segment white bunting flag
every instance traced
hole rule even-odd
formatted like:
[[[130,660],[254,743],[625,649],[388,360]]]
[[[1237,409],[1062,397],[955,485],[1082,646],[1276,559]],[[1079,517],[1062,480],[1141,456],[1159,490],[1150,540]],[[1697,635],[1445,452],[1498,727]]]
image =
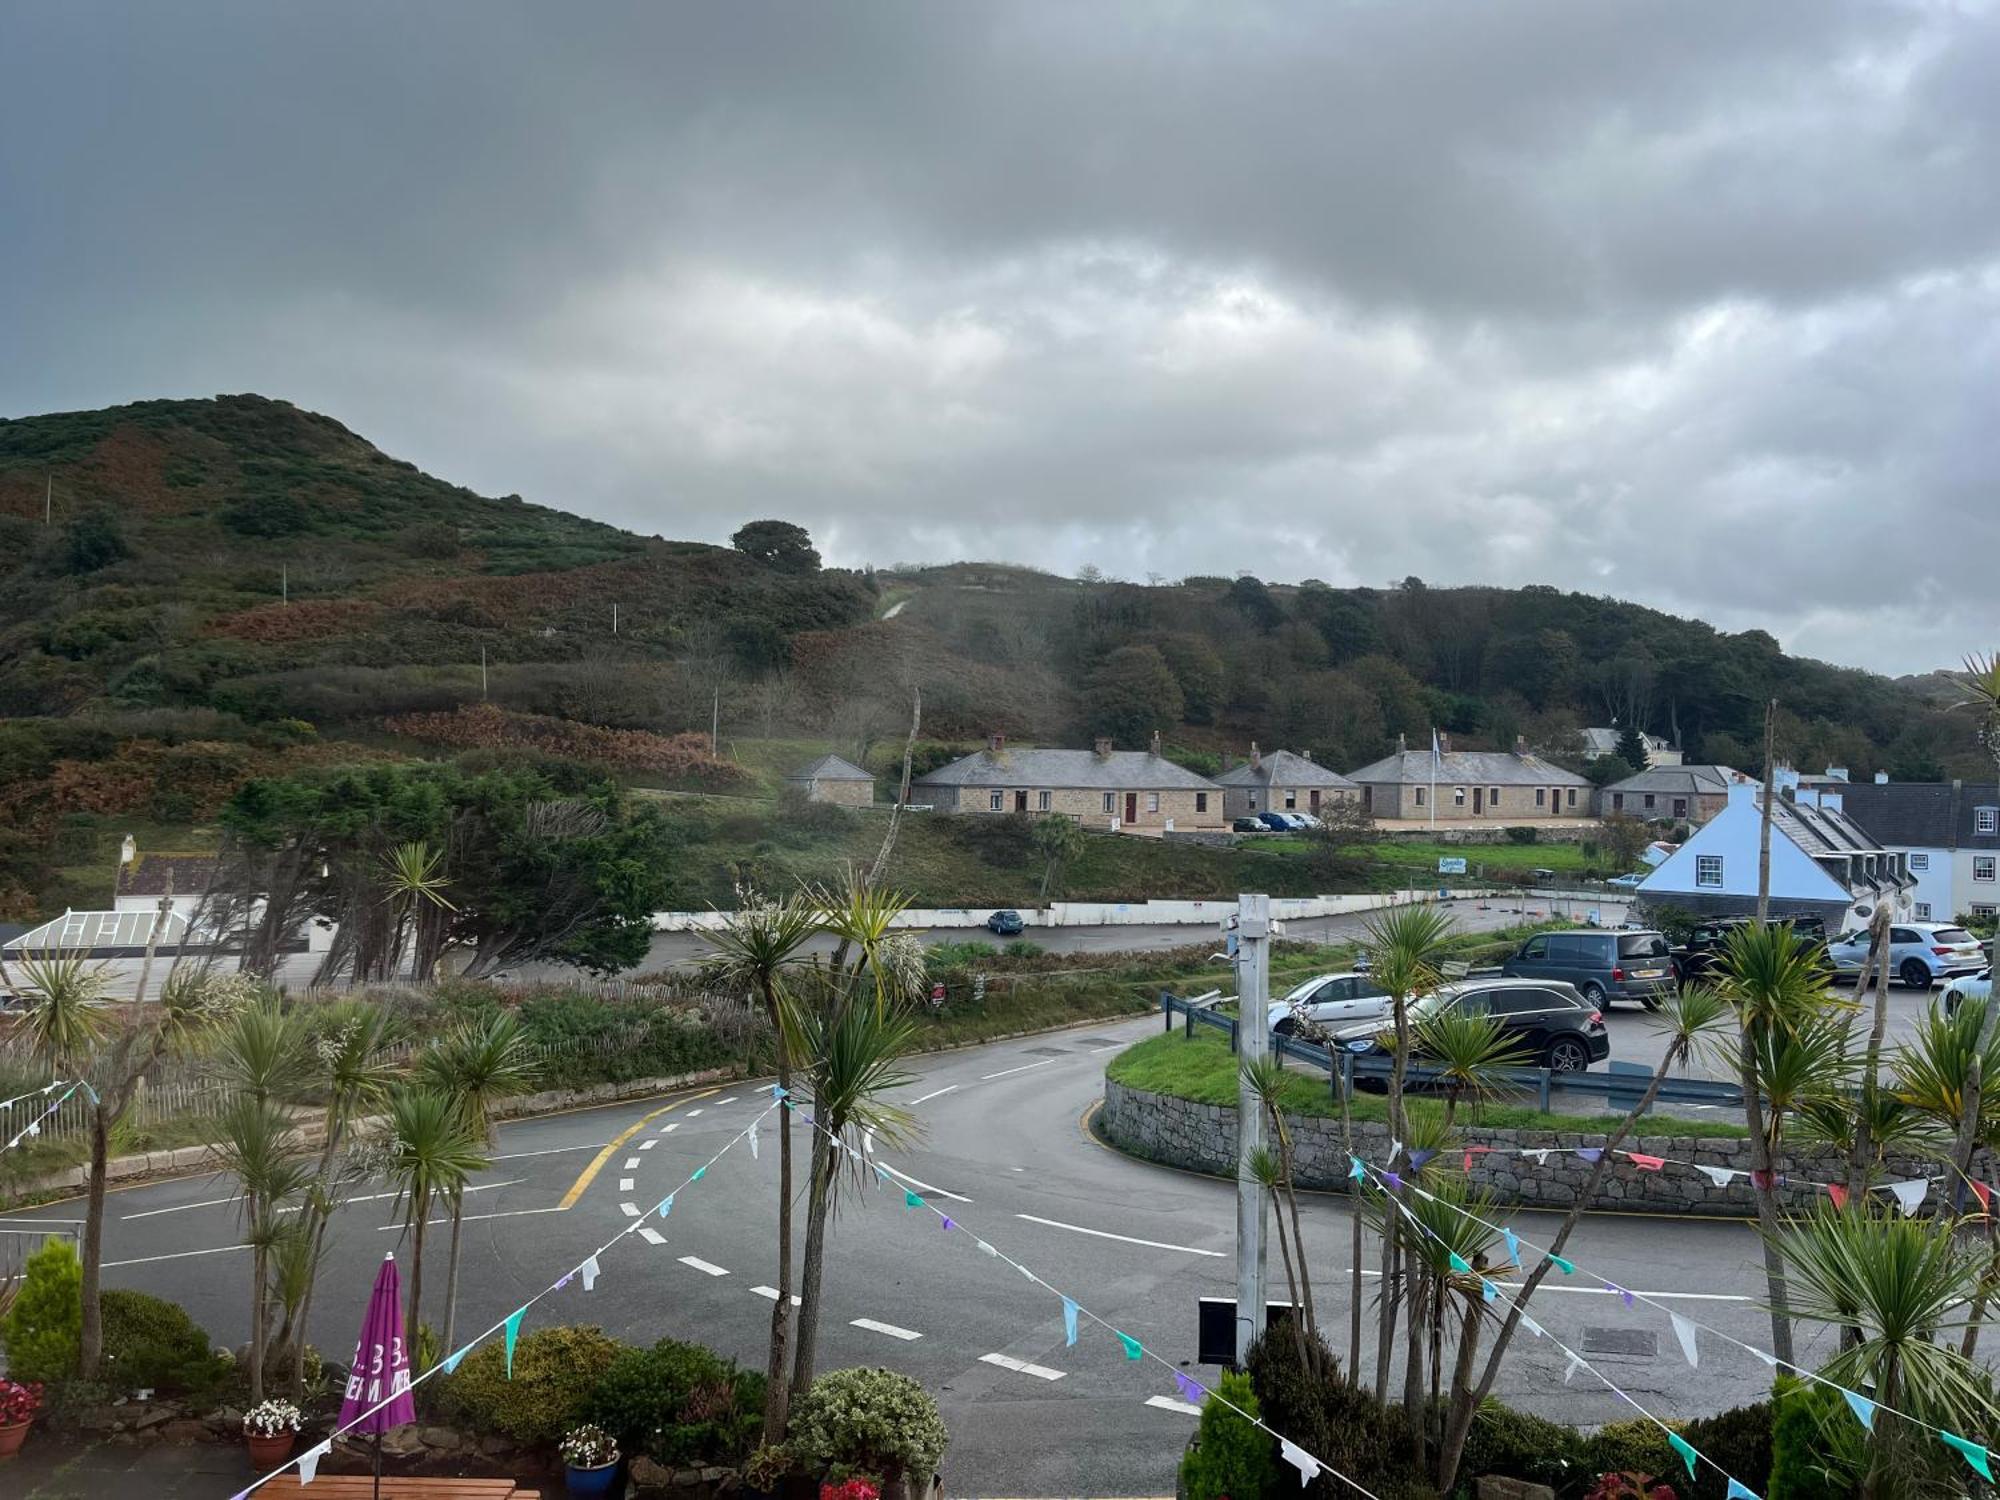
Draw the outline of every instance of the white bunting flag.
[[[1401,1140],[1392,1138],[1391,1149],[1388,1160],[1389,1166],[1394,1166],[1402,1151],[1403,1144]]]
[[[1520,1154],[1535,1158],[1538,1165],[1545,1165],[1550,1154],[1549,1149],[1524,1149]]]
[[[330,1441],[323,1441],[299,1456],[298,1464],[301,1486],[308,1485],[314,1481],[319,1461],[330,1452]]]
[[[1727,1188],[1740,1173],[1738,1169],[1702,1164],[1696,1164],[1698,1170],[1702,1172],[1719,1188]]]
[[[976,1243],[980,1252],[986,1255],[997,1257],[997,1250],[987,1242],[982,1239],[976,1239]]]
[[[594,1252],[581,1265],[580,1270],[584,1283],[584,1291],[589,1292],[594,1290],[595,1283],[601,1273],[599,1263]]]
[[[1772,1369],[1776,1369],[1780,1363],[1774,1354],[1754,1348],[1752,1352]]]
[[[1524,1312],[1521,1316],[1521,1322],[1536,1338],[1544,1337],[1544,1330],[1534,1318]]]
[[[1888,1184],[1904,1216],[1912,1216],[1918,1211],[1929,1192],[1930,1186],[1928,1179],[1915,1179]]]
[[[1584,1367],[1584,1363],[1579,1356],[1571,1351],[1568,1355],[1568,1364],[1565,1371],[1564,1380],[1565,1385],[1569,1384],[1572,1377],[1576,1371]]]
[[[1698,1367],[1699,1361],[1697,1342],[1697,1326],[1679,1313],[1670,1313],[1670,1320],[1688,1363],[1692,1367]]]
[[[753,1159],[757,1159],[759,1155],[759,1143],[757,1122],[753,1120],[748,1129],[747,1141]]]
[[[1281,1439],[1281,1454],[1299,1472],[1301,1488],[1317,1477],[1321,1470],[1320,1462],[1310,1454],[1287,1439]]]
[[[41,1129],[39,1121],[29,1124],[25,1133],[28,1137],[38,1137]]]

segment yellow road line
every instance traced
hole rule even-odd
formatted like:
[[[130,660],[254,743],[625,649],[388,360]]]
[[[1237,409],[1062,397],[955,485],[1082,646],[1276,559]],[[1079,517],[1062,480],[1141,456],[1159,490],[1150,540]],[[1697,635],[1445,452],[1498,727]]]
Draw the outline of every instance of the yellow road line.
[[[653,1120],[695,1100],[709,1097],[720,1092],[720,1086],[684,1097],[645,1115],[607,1144],[578,1177],[558,1204],[558,1210],[568,1210],[577,1202],[609,1160],[631,1139],[638,1134]]]

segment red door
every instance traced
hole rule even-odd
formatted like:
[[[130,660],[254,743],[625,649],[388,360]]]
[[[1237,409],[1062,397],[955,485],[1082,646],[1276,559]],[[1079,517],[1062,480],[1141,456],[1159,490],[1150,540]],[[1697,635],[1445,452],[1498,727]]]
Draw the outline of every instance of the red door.
[[[1137,793],[1128,792],[1125,797],[1125,803],[1124,822],[1128,824],[1137,823]]]
[[[1319,790],[1315,789],[1310,792],[1309,805],[1310,810],[1315,816],[1319,812],[1321,804],[1321,794]]]
[[[1016,790],[1015,795],[1015,812],[1024,814],[1028,808],[1028,793],[1024,790]]]
[[[1473,806],[1473,815],[1478,816],[1483,810],[1484,787],[1475,786],[1472,790]]]

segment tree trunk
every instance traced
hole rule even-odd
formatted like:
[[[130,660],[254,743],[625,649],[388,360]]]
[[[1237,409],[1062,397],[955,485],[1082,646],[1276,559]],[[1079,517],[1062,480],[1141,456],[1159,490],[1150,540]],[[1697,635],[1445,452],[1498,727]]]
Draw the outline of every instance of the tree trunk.
[[[1425,1345],[1428,1319],[1426,1305],[1430,1278],[1418,1268],[1413,1242],[1405,1251],[1408,1338],[1405,1353],[1403,1404],[1413,1443],[1413,1468],[1420,1473],[1427,1467],[1428,1445],[1423,1400],[1426,1374]]]
[[[778,1245],[777,1292],[772,1311],[767,1362],[767,1379],[763,1440],[767,1446],[782,1443],[788,1422],[790,1394],[786,1368],[793,1323],[793,1102],[790,1097],[793,1077],[790,1054],[775,989],[768,975],[762,979],[766,1011],[773,1027],[777,1081],[785,1097],[779,1111],[779,1156],[777,1229]]]
[[[254,1203],[248,1209],[252,1235],[260,1237],[253,1250],[252,1273],[250,1360],[249,1383],[251,1404],[260,1404],[264,1399],[265,1369],[265,1287],[267,1279],[266,1253],[261,1242],[261,1227]]]
[[[1757,1205],[1769,1297],[1773,1341],[1771,1352],[1788,1365],[1793,1357],[1790,1320],[1786,1310],[1786,1279],[1777,1241],[1779,1227],[1771,1143],[1765,1132],[1753,1033],[1744,1028],[1738,1063],[1754,1169],[1753,1192]],[[1758,889],[1755,916],[1760,925],[1769,921],[1773,805],[1775,781],[1775,698],[1767,704],[1764,734]]]
[[[1393,1208],[1385,1204],[1378,1298],[1378,1340],[1374,1381],[1374,1398],[1378,1405],[1386,1403],[1396,1325],[1397,1293],[1396,1280],[1400,1270],[1399,1242]]]
[[[448,1354],[454,1351],[456,1302],[460,1257],[463,1214],[463,1198],[462,1193],[452,1196],[452,1219],[449,1240],[446,1291],[447,1304],[444,1320],[442,1353]],[[414,1344],[410,1348],[414,1360]]]
[[[836,1164],[827,1136],[816,1132],[813,1138],[811,1177],[796,1346],[790,1389],[791,1399],[797,1400],[811,1384],[814,1370],[826,1233]]]
[[[79,1375],[84,1380],[96,1378],[102,1353],[101,1277],[110,1120],[104,1101],[94,1103],[90,1118],[90,1151],[86,1216],[83,1239],[81,1296],[82,1312]]]
[[[405,1351],[412,1361],[416,1361],[420,1326],[420,1304],[426,1219],[428,1219],[429,1197],[426,1193],[420,1203],[414,1200],[412,1258],[405,1324]]]

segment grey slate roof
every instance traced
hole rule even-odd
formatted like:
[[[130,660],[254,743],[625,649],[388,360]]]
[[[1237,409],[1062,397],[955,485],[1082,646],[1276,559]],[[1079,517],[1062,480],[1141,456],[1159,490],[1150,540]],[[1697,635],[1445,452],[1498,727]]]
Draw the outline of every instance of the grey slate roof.
[[[158,896],[166,893],[170,875],[172,892],[178,896],[199,896],[209,891],[217,876],[219,861],[215,856],[177,854],[157,855],[141,852],[131,865],[120,866],[115,882],[116,894],[120,896]]]
[[[1268,787],[1273,785],[1346,789],[1358,789],[1352,780],[1303,756],[1288,751],[1278,750],[1261,756],[1261,764],[1243,763],[1212,778],[1218,785]]]
[[[1584,777],[1534,756],[1492,751],[1448,751],[1443,754],[1434,779],[1441,785],[1457,784],[1499,786],[1565,786],[1588,787],[1592,784]],[[1427,785],[1433,780],[1429,750],[1404,750],[1347,774],[1356,783]]]
[[[828,754],[786,775],[785,780],[795,782],[807,782],[815,780],[856,781],[874,782],[875,776],[837,755]]]
[[[1215,783],[1164,758],[1140,751],[1114,751],[1102,758],[1092,750],[1008,747],[999,751],[981,750],[915,779],[912,786],[943,786],[1021,788],[1035,787],[1110,790],[1217,789]]]
[[[1592,727],[1581,730],[1586,753],[1592,757],[1616,753],[1623,730],[1613,727]],[[1642,731],[1642,740],[1649,753],[1672,749],[1667,741],[1660,737]]]
[[[1976,808],[2000,806],[2000,788],[1993,783],[1883,783],[1861,782],[1826,788],[1840,795],[1848,818],[1888,845],[1893,847],[2000,849],[2000,833],[1976,833]]]
[[[1729,767],[1717,765],[1681,765],[1649,769],[1607,785],[1603,790],[1608,793],[1650,793],[1676,796],[1707,795],[1726,795],[1730,784],[1741,779],[1741,775]]]

